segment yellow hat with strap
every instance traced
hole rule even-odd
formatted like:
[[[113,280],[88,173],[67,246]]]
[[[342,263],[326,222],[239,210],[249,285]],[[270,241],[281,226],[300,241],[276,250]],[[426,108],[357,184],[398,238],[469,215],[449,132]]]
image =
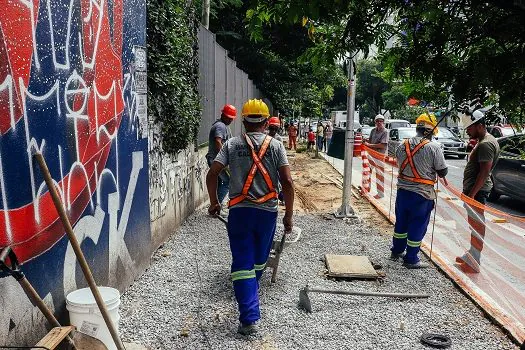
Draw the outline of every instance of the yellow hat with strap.
[[[416,122],[417,127],[423,127],[430,130],[433,130],[433,134],[435,135],[438,133],[437,120],[434,114],[428,113],[424,113],[420,115],[417,117]]]
[[[250,99],[243,105],[242,112],[242,116],[245,121],[252,123],[258,123],[263,121],[267,119],[270,115],[268,106],[260,99]]]

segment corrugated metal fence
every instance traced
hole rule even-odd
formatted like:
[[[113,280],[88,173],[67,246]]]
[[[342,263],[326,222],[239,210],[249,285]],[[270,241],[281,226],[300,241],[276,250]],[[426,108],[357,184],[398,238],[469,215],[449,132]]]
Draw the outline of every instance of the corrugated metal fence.
[[[252,81],[245,72],[238,68],[235,61],[228,57],[228,52],[215,42],[215,34],[201,26],[198,37],[199,43],[199,93],[201,94],[202,114],[202,118],[198,135],[198,145],[208,142],[208,135],[210,128],[213,123],[220,115],[220,110],[224,104],[232,104],[237,108],[239,117],[242,105],[245,101],[251,98],[264,98]],[[230,126],[233,135],[237,135],[241,133],[242,127],[241,118],[237,118]],[[269,105],[271,111],[272,107],[269,101],[265,100]]]

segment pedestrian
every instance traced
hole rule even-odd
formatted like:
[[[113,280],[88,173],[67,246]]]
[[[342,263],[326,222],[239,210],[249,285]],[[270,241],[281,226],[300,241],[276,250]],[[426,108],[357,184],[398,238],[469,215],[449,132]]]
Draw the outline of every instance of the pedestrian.
[[[463,124],[468,135],[473,139],[477,140],[477,144],[471,152],[464,170],[463,183],[463,194],[467,197],[464,204],[467,211],[468,221],[471,231],[470,248],[463,255],[456,258],[456,261],[464,272],[475,273],[479,273],[480,269],[480,260],[484,242],[485,232],[485,224],[484,207],[493,185],[491,178],[491,172],[499,157],[500,152],[500,148],[498,143],[494,136],[487,132],[485,117],[481,111],[477,110],[470,115],[466,115],[463,119]]]
[[[294,199],[294,188],[284,145],[264,133],[267,126],[269,111],[267,105],[261,100],[254,99],[246,102],[242,110],[243,124],[247,133],[230,139],[224,145],[215,159],[205,179],[210,199],[209,214],[216,215],[220,214],[221,206],[216,194],[217,178],[224,168],[229,166],[231,171],[228,225],[228,235],[232,257],[231,270],[234,291],[240,314],[238,332],[243,335],[250,335],[257,332],[256,323],[260,318],[258,291],[259,281],[266,264],[273,241],[278,213],[278,193],[281,186],[285,200],[285,212],[283,220],[285,233],[292,230],[292,219]]]
[[[331,141],[333,134],[333,129],[332,125],[330,121],[328,121],[324,129],[324,137],[325,149],[327,153],[329,148],[330,147]]]
[[[323,138],[324,132],[324,128],[321,122],[318,122],[317,127],[316,133],[317,139],[317,149],[318,151],[322,151],[322,149],[324,142]]]
[[[282,137],[278,134],[278,132],[280,128],[280,121],[278,117],[272,117],[269,119],[268,126],[268,135],[269,135],[274,138],[278,141],[282,143],[283,141]]]
[[[434,208],[436,196],[434,186],[437,181],[436,175],[443,178],[447,175],[448,170],[440,144],[436,142],[431,142],[432,138],[438,131],[436,118],[433,114],[423,113],[416,119],[416,136],[406,140],[396,150],[397,163],[399,167],[398,173],[397,196],[395,206],[396,220],[391,251],[391,259],[396,261],[403,257],[403,266],[409,269],[416,269],[428,267],[428,264],[419,261],[418,253],[430,219],[431,212]]]
[[[379,199],[384,197],[384,157],[387,151],[388,137],[388,130],[384,126],[384,115],[379,114],[374,118],[375,126],[371,131],[368,141],[363,144],[366,146],[379,153],[369,158],[369,161],[371,166],[371,170],[375,168],[376,172],[376,183],[377,193],[373,198]]]
[[[316,137],[315,133],[314,133],[312,128],[310,128],[308,133],[307,136],[307,150],[313,149],[315,145],[315,141]]]
[[[222,109],[220,118],[213,123],[209,133],[208,152],[206,155],[207,162],[210,167],[212,163],[224,144],[231,136],[231,132],[228,127],[236,117],[236,109],[233,105],[225,104]],[[229,171],[226,167],[218,176],[217,195],[220,203],[222,203],[228,192],[229,184]]]
[[[295,122],[291,123],[288,129],[289,142],[288,149],[290,150],[293,148],[295,151],[297,148],[296,144],[297,140],[298,129]]]

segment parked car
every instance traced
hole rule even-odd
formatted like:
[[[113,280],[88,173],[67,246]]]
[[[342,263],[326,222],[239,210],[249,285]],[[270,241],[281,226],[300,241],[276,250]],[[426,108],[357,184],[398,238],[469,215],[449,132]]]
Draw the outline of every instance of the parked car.
[[[516,135],[517,134],[514,129],[510,126],[505,126],[497,125],[495,126],[487,126],[487,131],[495,137],[498,138],[503,137]]]
[[[409,121],[401,119],[390,119],[385,121],[385,127],[386,129],[405,128],[411,128],[411,125]]]
[[[494,184],[493,188],[489,196],[490,201],[497,201],[502,194],[525,202],[525,135],[516,135],[514,136],[499,138],[498,140],[501,150],[499,159],[492,171],[492,180]]]
[[[456,155],[460,159],[464,159],[466,156],[466,143],[455,134],[449,129],[445,127],[438,127],[438,133],[434,136],[435,140],[443,145],[444,156]]]
[[[399,128],[394,128],[389,131],[388,147],[387,153],[389,157],[395,157],[396,150],[402,142],[406,139],[416,136],[416,129],[411,127],[401,127]]]

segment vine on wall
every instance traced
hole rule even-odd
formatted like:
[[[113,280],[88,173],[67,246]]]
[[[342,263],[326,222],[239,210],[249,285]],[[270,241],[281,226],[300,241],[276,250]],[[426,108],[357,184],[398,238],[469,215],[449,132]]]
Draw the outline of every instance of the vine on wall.
[[[199,75],[198,42],[197,34],[199,24],[194,1],[182,0],[147,0],[147,37],[148,59],[148,114],[161,126],[162,142],[162,149],[169,154],[175,154],[179,151],[186,148],[194,139],[198,131],[201,113],[200,100],[197,88]]]

